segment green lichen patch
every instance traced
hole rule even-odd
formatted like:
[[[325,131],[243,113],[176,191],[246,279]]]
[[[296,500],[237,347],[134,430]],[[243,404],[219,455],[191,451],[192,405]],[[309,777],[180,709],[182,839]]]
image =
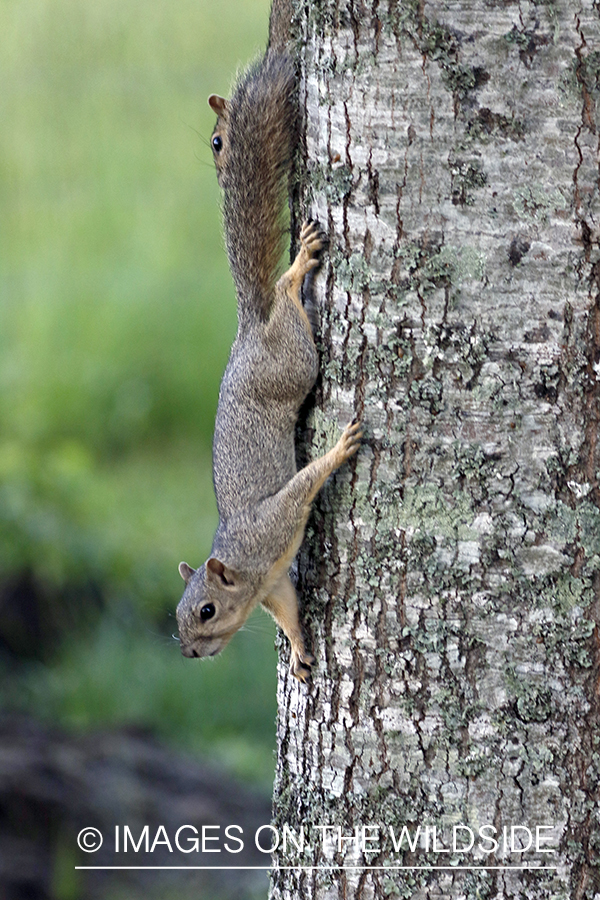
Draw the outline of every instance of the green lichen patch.
[[[353,184],[352,171],[348,165],[340,164],[334,166],[327,164],[315,164],[310,167],[310,179],[307,183],[311,199],[321,192],[325,194],[328,201],[334,206],[340,204],[351,195]]]
[[[527,68],[531,68],[539,51],[553,42],[552,35],[540,33],[536,30],[519,29],[514,24],[512,30],[504,35],[504,39],[507,44],[517,49],[521,60]]]
[[[336,283],[341,290],[360,292],[371,285],[371,274],[367,263],[363,253],[354,253],[349,257],[344,256],[339,250],[335,250],[331,255],[331,260],[336,276]]]
[[[487,176],[483,169],[481,161],[475,160],[454,159],[450,165],[451,183],[451,191],[452,201],[454,205],[470,206],[475,202],[474,191],[485,186],[487,182]]]
[[[486,107],[482,107],[473,115],[469,117],[466,126],[467,135],[474,140],[485,142],[492,138],[496,139],[500,136],[516,142],[524,140],[526,130],[524,122],[516,118],[495,112]]]
[[[396,251],[395,277],[405,297],[407,291],[414,291],[421,297],[425,298],[431,293],[441,287],[459,287],[463,280],[482,280],[485,275],[485,255],[475,247],[468,245],[457,247],[444,243],[441,236],[430,235],[426,243],[406,242]],[[466,198],[468,191],[485,184],[485,174],[470,164],[465,169],[458,165],[453,176],[456,180],[456,189]],[[459,181],[464,175],[464,181]]]
[[[558,188],[550,191],[539,184],[532,185],[523,185],[516,188],[513,195],[513,207],[518,217],[524,219],[537,220],[545,224],[548,220],[551,212],[567,209],[570,204]]]

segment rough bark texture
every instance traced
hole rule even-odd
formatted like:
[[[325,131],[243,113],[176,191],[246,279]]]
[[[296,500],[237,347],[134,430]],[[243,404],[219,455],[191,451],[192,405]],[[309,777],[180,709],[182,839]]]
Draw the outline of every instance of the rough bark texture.
[[[600,415],[600,223],[597,115],[600,72],[599,6],[590,0],[539,2],[496,0],[335,2],[319,0],[297,10],[306,122],[304,186],[299,209],[319,219],[330,235],[330,250],[315,286],[320,318],[321,379],[306,431],[311,454],[321,453],[356,410],[364,419],[367,434],[359,458],[329,482],[316,506],[298,568],[306,628],[318,662],[312,689],[301,686],[280,666],[277,774],[274,825],[304,831],[311,849],[279,848],[275,865],[553,866],[545,869],[274,869],[271,900],[354,898],[568,898],[590,900],[600,894],[600,501],[598,431]],[[540,845],[556,853],[514,852],[478,840],[469,853],[442,853],[456,824],[497,828],[549,826]],[[358,826],[382,826],[370,853],[324,848],[317,825],[339,826],[346,837]],[[437,844],[392,847],[403,826],[438,826]]]

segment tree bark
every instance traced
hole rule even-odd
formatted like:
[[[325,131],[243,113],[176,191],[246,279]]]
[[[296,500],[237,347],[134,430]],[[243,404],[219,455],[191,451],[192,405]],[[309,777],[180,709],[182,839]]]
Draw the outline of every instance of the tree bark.
[[[298,568],[304,623],[318,663],[310,690],[288,676],[284,645],[279,673],[278,758],[273,820],[281,844],[274,855],[271,900],[354,898],[595,898],[600,890],[600,502],[598,430],[600,415],[600,225],[597,112],[600,80],[600,21],[596,1],[542,3],[505,0],[318,1],[297,8],[305,119],[305,179],[297,213],[319,219],[331,243],[315,285],[322,372],[306,430],[310,456],[322,453],[356,411],[367,431],[358,459],[333,477],[316,503]],[[470,851],[452,853],[453,826],[469,826],[476,838]],[[306,840],[302,852],[282,840],[284,825]],[[364,827],[367,841],[337,840],[349,836]],[[466,846],[470,832],[457,829],[458,846]],[[393,846],[407,825],[401,849]]]

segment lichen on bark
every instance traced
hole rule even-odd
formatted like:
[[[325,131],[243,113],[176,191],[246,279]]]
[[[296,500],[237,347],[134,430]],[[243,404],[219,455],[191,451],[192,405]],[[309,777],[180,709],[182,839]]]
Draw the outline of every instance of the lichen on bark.
[[[304,185],[296,214],[317,217],[329,235],[329,250],[315,284],[322,372],[305,430],[309,456],[331,443],[338,427],[358,412],[365,424],[365,441],[358,458],[330,481],[316,504],[297,569],[306,629],[318,662],[310,690],[288,678],[283,645],[279,681],[278,758],[273,823],[320,836],[319,825],[339,825],[347,836],[357,827],[381,825],[379,849],[352,857],[315,839],[299,858],[276,852],[275,865],[360,866],[356,869],[273,870],[272,900],[353,898],[593,898],[600,890],[600,503],[598,429],[600,418],[600,288],[598,126],[600,20],[597,3],[586,2],[353,2],[318,2],[296,9],[305,119]],[[441,831],[459,823],[469,827],[541,826],[554,853],[477,850],[445,855],[422,846],[395,848],[388,828],[437,826]],[[385,866],[455,866],[398,871]],[[548,865],[537,871],[506,867]]]

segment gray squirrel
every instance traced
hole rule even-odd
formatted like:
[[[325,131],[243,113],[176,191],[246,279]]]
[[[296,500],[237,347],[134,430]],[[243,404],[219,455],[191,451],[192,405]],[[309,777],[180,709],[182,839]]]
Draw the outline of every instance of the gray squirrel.
[[[223,197],[224,224],[229,261],[236,288],[238,307],[238,330],[220,388],[213,444],[213,474],[219,521],[209,560],[195,571],[183,561],[178,568],[187,586],[176,611],[182,652],[185,657],[213,656],[221,651],[259,603],[270,612],[291,643],[291,673],[303,683],[308,680],[314,658],[306,651],[298,614],[297,595],[288,573],[302,540],[312,502],[329,475],[357,452],[362,434],[357,420],[349,424],[332,450],[296,471],[294,431],[300,407],[318,377],[318,359],[310,324],[299,297],[305,275],[318,265],[322,240],[317,224],[305,222],[300,231],[300,249],[290,268],[277,280],[285,235],[284,216],[293,149],[298,134],[294,68],[286,53],[271,45],[263,59],[243,76],[229,101],[212,94],[208,102],[218,117],[211,144]]]

